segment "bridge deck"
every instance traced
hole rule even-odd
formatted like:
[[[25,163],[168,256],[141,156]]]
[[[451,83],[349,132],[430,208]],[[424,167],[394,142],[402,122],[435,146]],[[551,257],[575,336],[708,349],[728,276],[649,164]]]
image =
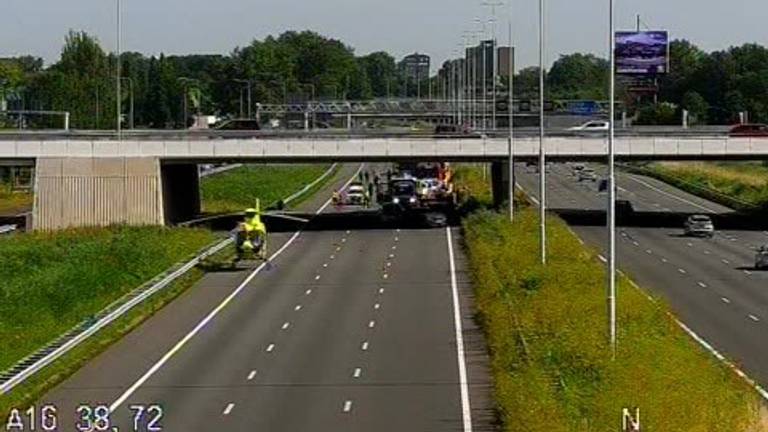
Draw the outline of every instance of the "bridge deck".
[[[505,158],[508,153],[508,141],[503,138],[423,138],[299,139],[282,138],[278,139],[154,140],[44,140],[0,141],[0,159],[29,159],[53,157],[97,158],[132,157],[154,157],[167,160],[206,161],[227,160],[291,161],[314,160],[351,160],[362,161],[416,159],[466,160],[491,160]],[[768,159],[768,139],[713,137],[665,137],[621,137],[617,139],[617,158],[626,159]],[[550,158],[577,160],[597,159],[607,155],[607,143],[603,137],[551,137],[546,140],[546,153]],[[517,158],[533,158],[539,154],[539,142],[537,138],[527,137],[515,140],[514,152]]]

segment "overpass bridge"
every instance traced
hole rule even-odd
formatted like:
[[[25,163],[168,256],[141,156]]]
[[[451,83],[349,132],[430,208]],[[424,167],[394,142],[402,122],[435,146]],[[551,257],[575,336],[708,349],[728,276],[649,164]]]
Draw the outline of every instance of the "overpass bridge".
[[[493,163],[494,189],[501,198],[509,186],[508,171],[504,166],[509,154],[509,144],[506,138],[486,137],[378,137],[336,138],[326,137],[294,137],[211,139],[154,139],[132,140],[94,139],[0,140],[0,163],[31,164],[36,166],[33,224],[36,229],[54,229],[73,226],[104,225],[120,223],[135,225],[176,223],[197,216],[200,207],[198,163],[237,163],[351,161],[481,161]],[[617,159],[624,160],[768,160],[768,139],[707,136],[665,136],[624,136],[617,139]],[[545,151],[549,159],[565,161],[605,160],[608,146],[604,137],[559,136],[546,138]],[[539,140],[533,137],[522,137],[514,141],[513,152],[518,160],[535,160],[539,152]]]

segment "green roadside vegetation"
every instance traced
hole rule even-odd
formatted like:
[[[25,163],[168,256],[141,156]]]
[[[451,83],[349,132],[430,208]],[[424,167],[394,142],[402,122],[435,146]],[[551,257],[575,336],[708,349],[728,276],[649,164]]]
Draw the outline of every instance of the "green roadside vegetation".
[[[535,432],[620,430],[622,408],[640,407],[644,430],[672,432],[758,431],[760,400],[752,388],[698,345],[679,328],[671,316],[669,307],[660,299],[650,299],[626,277],[620,278],[618,311],[619,345],[615,361],[606,339],[605,270],[596,258],[596,253],[584,247],[563,221],[551,215],[548,221],[549,251],[547,268],[540,266],[538,250],[538,218],[536,209],[521,208],[513,225],[502,215],[484,209],[465,218],[463,227],[476,296],[477,316],[483,326],[489,346],[497,407],[505,430]],[[486,196],[488,188],[476,176],[459,171],[457,182],[470,192],[480,186],[479,196]]]
[[[219,174],[204,178],[201,183],[201,189],[203,212],[210,214],[238,212],[255,205],[257,199],[261,200],[262,206],[273,206],[280,200],[298,191],[308,184],[315,180],[329,169],[331,165],[327,164],[319,164],[303,165],[293,164],[291,165],[247,165]],[[320,188],[324,182],[320,182],[314,189]],[[312,190],[302,196],[309,196]],[[299,204],[297,200],[290,205]],[[326,179],[333,178],[329,175]]]
[[[768,209],[768,167],[760,164],[739,162],[662,162],[650,164],[644,167],[632,167],[632,169],[659,179],[689,192],[739,210],[754,210],[758,208]]]
[[[29,209],[32,205],[32,194],[28,192],[14,191],[11,186],[5,183],[0,183],[0,215],[13,215]]]
[[[53,233],[25,233],[0,238],[0,371],[5,369],[104,308],[127,293],[214,241],[214,234],[203,230],[147,227],[141,228],[116,227],[72,230]]]

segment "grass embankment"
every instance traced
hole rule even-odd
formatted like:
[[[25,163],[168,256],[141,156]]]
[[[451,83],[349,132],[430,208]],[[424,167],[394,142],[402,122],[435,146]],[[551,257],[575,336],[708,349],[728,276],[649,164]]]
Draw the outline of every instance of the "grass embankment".
[[[671,432],[751,431],[758,419],[759,399],[749,386],[697,345],[673,322],[663,301],[651,301],[625,278],[620,279],[618,309],[619,347],[615,361],[606,340],[605,269],[595,258],[595,253],[584,248],[563,221],[555,217],[549,219],[549,262],[545,269],[539,264],[538,219],[534,209],[520,211],[513,226],[504,216],[488,212],[475,213],[465,220],[464,229],[476,294],[477,313],[486,333],[491,355],[496,399],[505,430],[535,432],[620,430],[621,409],[640,407],[644,430]]]
[[[9,184],[0,183],[0,215],[13,215],[31,208],[32,204],[32,194],[28,192],[13,191]]]
[[[280,200],[296,192],[319,177],[330,168],[331,164],[294,165],[247,165],[227,172],[204,178],[201,185],[203,209],[204,213],[224,213],[237,212],[254,205],[259,198],[263,206],[273,205]],[[290,204],[296,205],[298,201]]]
[[[143,228],[120,228],[71,230],[54,233],[27,233],[0,238],[0,370],[6,369],[14,363],[57,337],[78,323],[88,318],[125,294],[214,241],[213,233],[192,229]]]
[[[756,208],[768,209],[768,167],[752,163],[715,163],[693,162],[665,162],[651,164],[646,167],[647,173],[657,178],[689,192],[740,210],[752,210]]]

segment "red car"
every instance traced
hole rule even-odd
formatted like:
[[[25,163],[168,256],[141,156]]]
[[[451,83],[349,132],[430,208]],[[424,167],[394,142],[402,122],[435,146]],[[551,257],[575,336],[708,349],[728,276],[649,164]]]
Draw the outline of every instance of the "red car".
[[[768,138],[768,125],[762,124],[740,124],[742,125],[737,125],[732,128],[729,133],[729,136],[734,137],[764,137]]]

